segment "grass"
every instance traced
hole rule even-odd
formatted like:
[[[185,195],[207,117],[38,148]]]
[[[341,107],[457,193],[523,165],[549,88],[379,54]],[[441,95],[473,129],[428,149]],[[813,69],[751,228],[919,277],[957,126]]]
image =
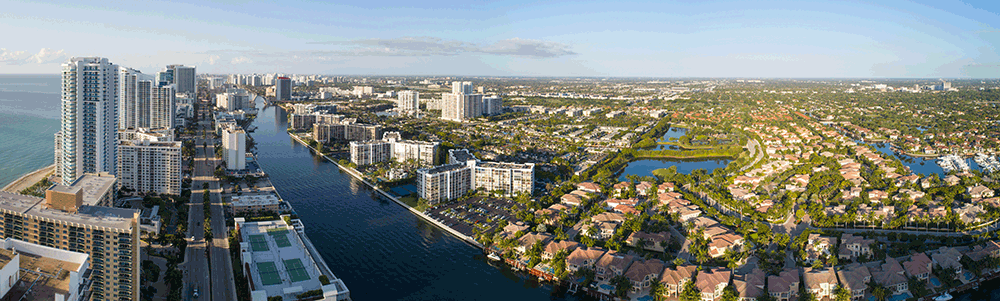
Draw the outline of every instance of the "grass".
[[[414,208],[418,206],[418,198],[413,196],[405,196],[407,197],[403,197],[399,198],[400,201],[409,206]]]

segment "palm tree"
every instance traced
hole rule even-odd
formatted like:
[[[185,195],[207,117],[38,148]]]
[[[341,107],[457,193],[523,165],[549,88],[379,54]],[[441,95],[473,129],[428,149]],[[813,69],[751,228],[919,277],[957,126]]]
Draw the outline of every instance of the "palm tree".
[[[664,295],[666,291],[665,287],[663,283],[659,281],[655,281],[651,283],[650,288],[650,292],[649,294],[653,297],[655,301],[659,301],[663,299],[663,295]]]

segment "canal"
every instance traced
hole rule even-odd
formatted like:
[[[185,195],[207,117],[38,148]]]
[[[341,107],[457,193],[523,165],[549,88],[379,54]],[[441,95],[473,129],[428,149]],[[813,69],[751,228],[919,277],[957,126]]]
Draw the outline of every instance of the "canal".
[[[469,245],[416,216],[393,202],[377,197],[374,191],[290,138],[286,131],[288,121],[284,110],[280,106],[260,107],[259,114],[253,123],[257,130],[250,134],[254,141],[259,163],[283,199],[292,205],[305,225],[307,233],[333,272],[347,284],[354,300],[574,300],[573,296],[564,296],[559,289],[547,284],[540,284],[526,274],[514,273],[505,267],[493,267],[478,248]]]

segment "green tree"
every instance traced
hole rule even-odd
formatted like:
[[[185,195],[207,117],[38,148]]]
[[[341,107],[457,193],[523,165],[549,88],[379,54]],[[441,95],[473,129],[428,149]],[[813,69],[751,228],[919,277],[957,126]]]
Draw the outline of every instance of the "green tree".
[[[701,301],[701,294],[700,290],[696,287],[695,283],[695,279],[692,279],[692,281],[687,282],[679,297],[680,301]]]
[[[733,286],[729,285],[727,285],[723,292],[723,294],[721,298],[722,301],[738,301],[739,297],[738,293]]]
[[[655,301],[660,301],[664,299],[664,296],[666,292],[666,288],[662,282],[658,281],[655,281],[651,283],[650,288],[650,292],[649,294],[653,297]]]
[[[836,290],[835,291],[835,301],[849,301],[851,298],[851,292],[842,286],[838,286]]]

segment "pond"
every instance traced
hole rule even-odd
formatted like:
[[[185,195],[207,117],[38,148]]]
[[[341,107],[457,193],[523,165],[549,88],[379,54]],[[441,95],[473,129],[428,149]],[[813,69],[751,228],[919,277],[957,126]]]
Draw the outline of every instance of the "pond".
[[[631,162],[620,172],[619,181],[627,181],[626,175],[649,176],[653,176],[652,171],[663,168],[668,168],[672,166],[677,166],[677,173],[688,174],[697,169],[706,169],[707,173],[710,173],[716,169],[725,167],[733,160],[718,158],[708,158],[704,159],[642,159]]]
[[[945,171],[937,164],[936,159],[930,158],[912,157],[902,153],[898,153],[893,150],[891,143],[866,143],[872,146],[887,157],[894,157],[900,160],[903,165],[909,167],[912,173],[917,174],[923,173],[926,176],[935,173],[942,177],[945,175]],[[981,170],[980,166],[973,160],[966,158],[966,161],[972,170]],[[865,143],[859,140],[856,140],[857,143]]]
[[[663,136],[658,142],[674,142],[682,136],[686,134],[687,129],[683,128],[671,127]]]

